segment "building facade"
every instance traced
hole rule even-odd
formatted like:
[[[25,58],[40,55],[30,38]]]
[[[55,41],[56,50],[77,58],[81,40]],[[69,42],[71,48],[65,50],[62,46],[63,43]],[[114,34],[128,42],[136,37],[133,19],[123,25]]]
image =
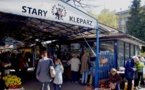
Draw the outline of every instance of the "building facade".
[[[124,10],[126,11],[121,11],[115,14],[119,17],[118,26],[119,24],[119,30],[125,33],[127,32],[127,28],[126,25],[128,18],[130,15],[130,10]],[[145,11],[145,5],[141,7],[144,9]]]
[[[126,22],[127,22],[129,15],[130,17],[129,11],[131,10],[126,10],[124,11],[119,12],[116,14],[119,18],[118,24],[119,26],[119,30],[125,33],[127,32]]]

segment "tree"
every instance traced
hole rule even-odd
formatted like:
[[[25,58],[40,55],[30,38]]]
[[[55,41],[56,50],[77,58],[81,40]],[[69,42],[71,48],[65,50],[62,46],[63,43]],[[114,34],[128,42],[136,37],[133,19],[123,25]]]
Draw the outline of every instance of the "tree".
[[[130,12],[130,17],[129,17],[126,25],[127,27],[127,33],[136,37],[140,39],[145,41],[145,31],[144,33],[145,29],[145,24],[144,26],[145,20],[145,12],[143,8],[142,8],[140,4],[141,2],[141,0],[133,0]]]
[[[95,13],[90,13],[91,15],[97,19],[98,19],[99,22],[103,24],[107,25],[114,28],[118,29],[118,17],[115,13],[115,11],[110,11],[107,9],[103,9],[99,15],[93,14]]]
[[[98,0],[61,0],[68,3],[76,7],[84,10],[88,12],[89,11],[93,8],[99,7],[97,6],[99,5],[95,5],[89,4],[87,3],[93,1],[94,2]]]

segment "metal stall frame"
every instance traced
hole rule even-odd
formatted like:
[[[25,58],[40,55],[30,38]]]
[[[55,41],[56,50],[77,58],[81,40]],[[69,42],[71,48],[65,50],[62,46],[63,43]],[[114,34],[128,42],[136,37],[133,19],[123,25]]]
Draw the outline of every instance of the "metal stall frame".
[[[37,26],[37,25],[37,23],[32,22],[29,18],[35,19],[40,19],[40,24],[38,24],[39,25],[41,26],[42,22],[42,20],[46,20],[50,21],[50,24],[47,24],[50,26],[45,26],[45,29],[50,29],[51,34],[52,33],[57,32],[63,30],[65,31],[65,33],[61,32],[60,36],[59,33],[57,39],[62,38],[66,38],[70,36],[76,35],[80,33],[88,32],[92,30],[96,30],[96,43],[97,41],[96,56],[97,56],[96,58],[95,65],[96,63],[95,72],[95,88],[99,87],[98,86],[98,78],[99,72],[98,74],[99,66],[99,29],[98,20],[91,16],[87,14],[73,6],[63,1],[55,0],[54,1],[48,0],[42,0],[44,1],[38,0],[20,0],[22,1],[16,0],[1,0],[0,3],[0,12],[13,15],[19,16],[23,16],[28,18],[29,19],[25,20],[16,20],[16,22],[21,22],[26,23],[28,22]],[[69,11],[64,13],[65,14],[69,14],[67,17],[63,18],[63,20],[56,19],[52,13],[54,13],[52,8],[56,7],[56,6],[60,7],[64,9],[64,11]],[[90,21],[86,21],[88,20],[92,21],[92,25],[88,26],[90,25],[79,23],[75,23],[78,22],[82,22],[80,21],[75,21],[75,20],[72,22],[68,21],[70,20],[70,16],[69,15],[71,15],[76,18],[73,18],[78,20],[80,17],[80,20],[86,19],[88,19],[84,22],[87,23]],[[68,30],[68,31],[63,28],[59,27],[57,28],[61,30],[59,30],[50,28],[51,26],[55,27],[55,24],[59,24],[60,25],[67,24],[63,26]],[[43,16],[42,13],[42,11],[39,17],[40,9],[41,8],[43,10],[48,12],[49,14],[49,16],[43,15],[46,17],[41,17]],[[82,28],[80,31],[70,28],[73,26],[78,26]],[[35,14],[34,12],[30,13],[30,9],[28,13],[26,9],[30,8],[32,9],[32,7],[35,7],[33,10],[35,9]],[[36,10],[38,10],[38,14],[37,16]],[[70,32],[69,34],[69,30],[72,30],[71,34]],[[37,32],[40,32],[40,30],[37,30]],[[4,18],[2,17],[0,16],[0,18]],[[12,19],[10,18],[9,18],[10,20]],[[29,27],[30,26],[26,27],[29,28]],[[26,7],[29,6],[28,8]],[[42,28],[44,29],[43,26]],[[46,12],[45,13],[46,15]]]

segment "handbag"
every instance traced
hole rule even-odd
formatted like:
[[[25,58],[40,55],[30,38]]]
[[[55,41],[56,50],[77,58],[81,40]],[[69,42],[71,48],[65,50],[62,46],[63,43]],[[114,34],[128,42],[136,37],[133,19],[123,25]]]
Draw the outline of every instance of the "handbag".
[[[94,90],[94,87],[92,85],[88,84],[82,89],[85,90]]]
[[[56,74],[55,70],[53,66],[50,66],[50,74],[52,78],[54,78]]]

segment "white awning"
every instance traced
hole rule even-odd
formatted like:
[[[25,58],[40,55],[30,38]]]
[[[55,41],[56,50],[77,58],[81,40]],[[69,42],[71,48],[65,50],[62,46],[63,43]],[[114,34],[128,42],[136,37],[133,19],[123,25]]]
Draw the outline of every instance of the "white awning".
[[[94,18],[85,13],[78,9],[62,1],[58,0],[0,0],[0,12],[8,13],[13,14],[24,16],[35,18],[48,20],[58,22],[66,23],[75,25],[79,26],[83,26],[85,27],[97,29],[98,27],[98,21]]]

